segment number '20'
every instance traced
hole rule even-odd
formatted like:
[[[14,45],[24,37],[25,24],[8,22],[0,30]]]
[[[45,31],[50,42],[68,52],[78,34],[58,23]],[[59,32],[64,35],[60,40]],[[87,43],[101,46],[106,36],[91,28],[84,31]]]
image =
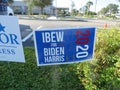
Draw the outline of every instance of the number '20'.
[[[79,30],[76,32],[76,45],[77,43],[76,50],[76,58],[79,58],[77,59],[83,58],[88,56],[88,51],[87,50],[89,49],[89,45],[87,45],[89,42],[90,31],[88,30],[87,29],[84,33]]]

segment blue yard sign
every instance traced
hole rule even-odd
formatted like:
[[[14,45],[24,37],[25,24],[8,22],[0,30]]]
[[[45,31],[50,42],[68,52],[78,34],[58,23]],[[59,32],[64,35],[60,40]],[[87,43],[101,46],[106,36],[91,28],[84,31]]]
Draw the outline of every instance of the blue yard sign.
[[[93,57],[94,52],[95,34],[95,28],[65,28],[63,29],[51,29],[35,31],[34,35],[35,39],[35,46],[36,50],[37,62],[38,66],[48,65],[65,64],[71,63],[84,61],[87,60],[91,60]]]

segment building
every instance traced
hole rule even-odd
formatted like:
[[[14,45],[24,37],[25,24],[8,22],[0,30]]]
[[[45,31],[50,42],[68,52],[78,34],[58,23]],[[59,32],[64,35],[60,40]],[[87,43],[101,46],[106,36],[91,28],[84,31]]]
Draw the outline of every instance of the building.
[[[23,1],[13,1],[15,2],[11,4],[12,9],[13,9],[15,14],[28,14],[28,10],[27,3]],[[54,6],[50,5],[51,6],[46,6],[43,11],[45,15],[46,14],[51,15],[55,15],[56,12],[54,11],[56,10]],[[35,6],[32,10],[32,14],[41,14],[41,9],[42,8],[38,7]]]
[[[11,6],[15,14],[27,14],[28,13],[27,8],[27,6],[25,2],[21,1],[13,1],[15,2],[11,4]]]

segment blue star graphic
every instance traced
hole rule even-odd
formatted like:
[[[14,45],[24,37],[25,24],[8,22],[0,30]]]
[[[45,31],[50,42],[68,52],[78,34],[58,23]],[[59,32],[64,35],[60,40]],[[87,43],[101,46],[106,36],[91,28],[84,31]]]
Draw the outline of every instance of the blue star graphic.
[[[4,28],[6,27],[4,26],[2,26],[0,22],[0,33],[1,31],[5,32]]]

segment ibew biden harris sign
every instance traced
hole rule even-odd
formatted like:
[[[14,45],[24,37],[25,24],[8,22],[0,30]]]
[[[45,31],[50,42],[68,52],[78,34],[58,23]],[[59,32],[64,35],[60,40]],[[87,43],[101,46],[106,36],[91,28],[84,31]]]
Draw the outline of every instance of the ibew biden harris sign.
[[[13,16],[9,17],[11,16],[2,16],[1,14],[0,19],[0,61],[8,61],[21,62],[25,62],[24,54],[23,49],[21,38],[19,26],[17,17]]]
[[[70,63],[79,62],[92,59],[93,57],[94,51],[95,33],[95,28],[66,28],[62,29],[53,29],[41,30],[37,31],[37,29],[34,34],[35,42],[36,51],[37,59],[38,66],[46,65],[59,64],[66,64]]]

